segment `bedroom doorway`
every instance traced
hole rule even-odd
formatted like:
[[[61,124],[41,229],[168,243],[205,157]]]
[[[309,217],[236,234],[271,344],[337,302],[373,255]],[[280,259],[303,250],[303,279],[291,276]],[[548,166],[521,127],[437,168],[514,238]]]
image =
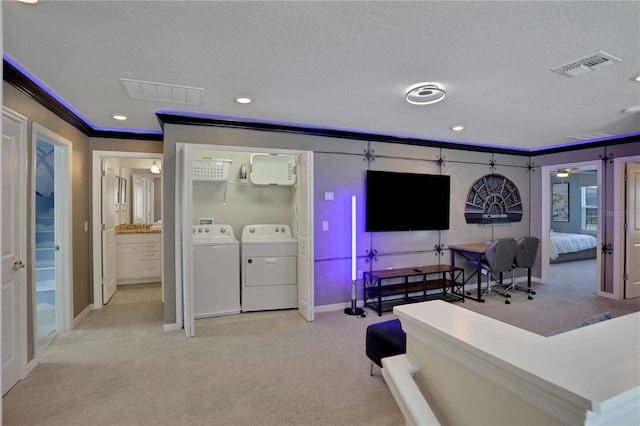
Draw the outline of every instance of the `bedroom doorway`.
[[[541,266],[542,282],[560,285],[574,292],[606,296],[601,287],[601,279],[602,271],[600,247],[602,224],[598,222],[599,218],[598,212],[603,204],[602,195],[601,162],[569,163],[543,167],[544,182],[543,187],[543,232],[541,258]]]

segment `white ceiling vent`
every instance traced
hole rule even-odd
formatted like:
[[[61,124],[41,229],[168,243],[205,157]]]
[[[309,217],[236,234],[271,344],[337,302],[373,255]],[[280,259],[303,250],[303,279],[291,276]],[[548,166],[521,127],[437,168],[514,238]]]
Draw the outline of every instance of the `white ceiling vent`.
[[[622,60],[604,52],[601,51],[596,53],[561,66],[551,69],[554,71],[565,76],[572,77],[597,70],[603,67],[614,64],[616,62],[622,62]]]
[[[201,88],[168,84],[120,78],[120,81],[125,91],[130,98],[140,100],[163,102],[173,103],[185,105],[203,105],[205,89]]]
[[[614,136],[614,134],[602,131],[598,131],[600,132],[596,132],[578,135],[572,136],[568,136],[569,139],[580,140],[589,140],[610,137]]]

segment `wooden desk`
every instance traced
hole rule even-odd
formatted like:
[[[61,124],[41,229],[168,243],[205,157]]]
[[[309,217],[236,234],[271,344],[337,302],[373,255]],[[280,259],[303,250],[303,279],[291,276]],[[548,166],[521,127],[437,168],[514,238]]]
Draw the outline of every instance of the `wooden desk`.
[[[464,282],[464,284],[475,276],[477,279],[477,293],[475,298],[468,295],[466,297],[479,302],[484,303],[485,301],[481,296],[481,264],[482,258],[486,251],[490,243],[474,243],[470,244],[449,245],[449,249],[451,254],[451,265],[455,267],[455,258],[457,253],[467,260],[473,260],[477,262],[477,268],[475,272],[468,277]]]

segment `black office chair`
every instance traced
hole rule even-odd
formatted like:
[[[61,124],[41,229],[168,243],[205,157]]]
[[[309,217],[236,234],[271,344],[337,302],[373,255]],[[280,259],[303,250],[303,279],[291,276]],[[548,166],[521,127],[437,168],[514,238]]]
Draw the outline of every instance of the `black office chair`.
[[[505,304],[510,304],[508,299],[512,296],[505,291],[497,289],[491,282],[495,282],[499,285],[503,285],[504,273],[512,270],[516,248],[516,240],[513,238],[506,238],[493,241],[486,250],[484,258],[481,263],[481,273],[487,276],[487,286],[482,294],[477,296],[480,298],[491,293],[495,293],[505,298]],[[472,260],[469,262],[477,267],[477,261]],[[499,279],[493,278],[495,273],[499,274]]]
[[[520,291],[527,292],[529,301],[533,299],[531,295],[536,294],[531,287],[531,271],[537,257],[538,247],[540,242],[539,238],[530,236],[528,237],[522,237],[517,240],[516,249],[513,266],[512,283],[506,290],[514,289]],[[515,269],[527,269],[527,289],[517,285],[515,279]]]

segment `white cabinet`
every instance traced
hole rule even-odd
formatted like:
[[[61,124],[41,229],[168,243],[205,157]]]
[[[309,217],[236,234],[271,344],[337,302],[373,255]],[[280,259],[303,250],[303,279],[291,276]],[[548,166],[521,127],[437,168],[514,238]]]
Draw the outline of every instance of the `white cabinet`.
[[[133,233],[131,234],[118,234],[116,237],[116,271],[118,284],[130,284],[161,281],[161,252],[160,233]]]
[[[137,244],[120,243],[119,236],[116,236],[116,277],[118,281],[132,279],[137,279],[137,268],[136,253]]]

